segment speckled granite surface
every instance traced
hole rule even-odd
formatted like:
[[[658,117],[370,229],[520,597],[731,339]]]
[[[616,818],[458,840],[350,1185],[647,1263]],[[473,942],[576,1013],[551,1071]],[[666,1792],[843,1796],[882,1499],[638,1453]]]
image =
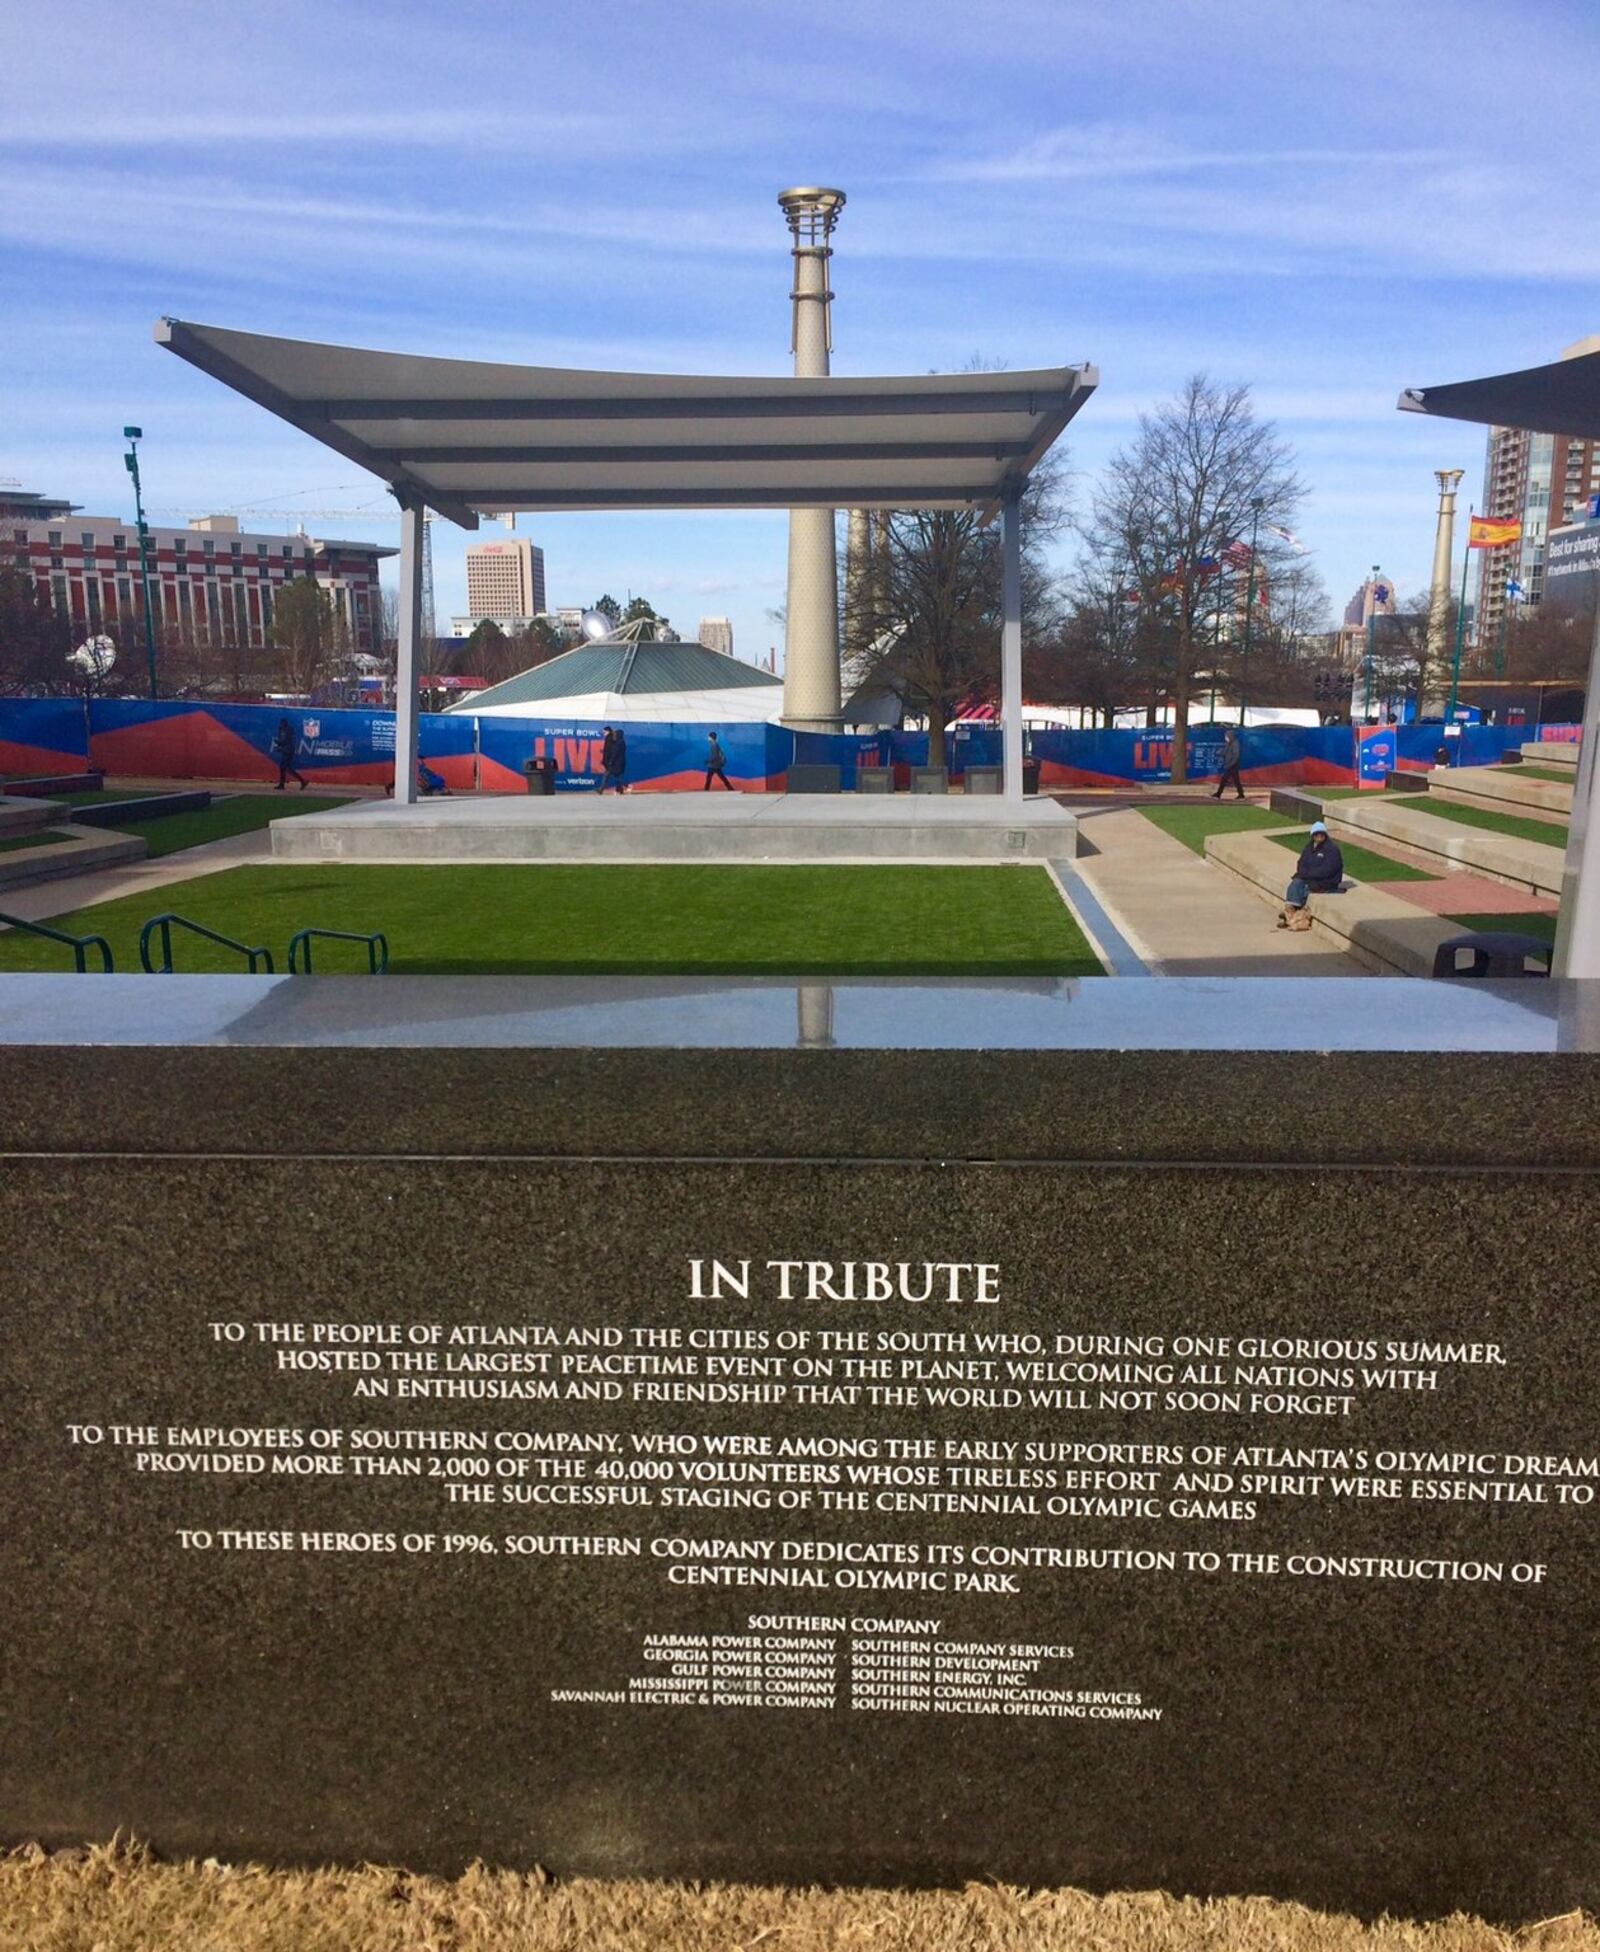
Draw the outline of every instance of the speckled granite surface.
[[[128,1828],[167,1850],[302,1861],[371,1857],[448,1870],[475,1856],[566,1871],[914,1881],[975,1877],[1285,1895],[1352,1910],[1478,1910],[1513,1922],[1600,1900],[1600,1789],[1591,1675],[1600,1587],[1595,1531],[1595,1058],[1572,1054],[732,1049],[185,1048],[165,1047],[0,1047],[4,1101],[0,1630],[0,1838],[66,1842]],[[989,1263],[999,1270],[993,1305],[781,1299],[768,1260]],[[765,1702],[781,1700],[779,1641],[829,1640],[832,1706],[699,1702],[696,1636],[764,1643]],[[458,1349],[480,1383],[546,1379],[492,1333],[533,1327],[578,1361],[553,1398],[395,1392],[442,1375],[389,1358]],[[889,1363],[849,1399],[803,1399],[798,1359]],[[404,1430],[484,1436],[488,1473],[430,1472],[457,1450],[393,1448]],[[750,1298],[690,1299],[692,1260],[752,1261]],[[694,1370],[602,1375],[582,1361],[684,1352],[671,1333],[704,1335]],[[690,1403],[634,1390],[708,1378],[711,1349],[751,1401]],[[675,1583],[681,1568],[816,1573],[820,1584]],[[417,1474],[313,1468],[361,1451]],[[374,1372],[331,1363],[375,1353],[390,1395],[357,1395]],[[171,1461],[258,1457],[259,1471]],[[991,1505],[916,1508],[931,1492]]]

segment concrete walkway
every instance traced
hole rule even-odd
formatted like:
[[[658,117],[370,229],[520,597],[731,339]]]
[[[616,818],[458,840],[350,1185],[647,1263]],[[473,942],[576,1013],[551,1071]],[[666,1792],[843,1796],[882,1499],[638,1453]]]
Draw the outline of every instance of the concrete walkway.
[[[1271,905],[1251,893],[1239,880],[1212,866],[1132,808],[1090,813],[1080,807],[1080,857],[1074,864],[1153,975],[1277,977],[1282,976],[1359,977],[1368,973],[1350,957],[1330,949],[1313,934],[1276,930]]]
[[[100,903],[132,895],[153,895],[157,890],[250,862],[272,864],[270,830],[266,829],[220,839],[155,859],[135,861],[111,869],[19,888],[0,894],[0,909],[30,921],[46,920]],[[152,902],[151,913],[159,912],[161,904]]]

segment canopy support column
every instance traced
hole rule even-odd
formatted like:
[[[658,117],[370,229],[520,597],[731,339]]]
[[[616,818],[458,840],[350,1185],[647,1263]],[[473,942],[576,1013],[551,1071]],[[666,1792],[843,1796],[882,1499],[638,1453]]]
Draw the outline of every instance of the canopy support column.
[[[1008,483],[1002,505],[1002,627],[1001,688],[1003,791],[1006,801],[1020,804],[1023,798],[1023,726],[1020,484]]]
[[[1552,973],[1555,977],[1600,978],[1600,820],[1596,819],[1597,776],[1600,772],[1600,606],[1597,602],[1579,756],[1564,864]]]
[[[418,797],[418,664],[421,645],[425,507],[420,501],[403,499],[402,507],[395,705],[395,762],[394,799],[397,804],[415,804]]]

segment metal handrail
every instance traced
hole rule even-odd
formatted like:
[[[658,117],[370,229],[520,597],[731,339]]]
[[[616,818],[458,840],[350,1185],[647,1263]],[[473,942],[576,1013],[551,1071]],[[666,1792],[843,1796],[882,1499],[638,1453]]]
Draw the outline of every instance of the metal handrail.
[[[103,958],[103,970],[96,973],[114,973],[113,955],[107,939],[97,933],[77,936],[6,913],[0,913],[0,925],[21,930],[70,947],[73,951],[77,973],[87,973],[86,949],[91,946],[97,947]]]
[[[313,973],[311,942],[312,938],[340,940],[364,943],[368,949],[370,974],[386,973],[389,960],[389,949],[386,936],[381,933],[366,934],[309,927],[301,930],[291,937],[289,945],[289,970],[291,974],[300,973],[296,953],[303,947],[304,973]]]
[[[249,974],[257,973],[259,961],[266,973],[276,973],[271,950],[265,947],[253,948],[174,913],[168,913],[153,918],[145,924],[141,932],[139,946],[141,964],[146,973],[173,973],[171,945],[171,928],[174,924],[206,939],[238,952],[247,958]],[[149,947],[151,935],[159,929],[162,959],[159,968],[150,959]]]

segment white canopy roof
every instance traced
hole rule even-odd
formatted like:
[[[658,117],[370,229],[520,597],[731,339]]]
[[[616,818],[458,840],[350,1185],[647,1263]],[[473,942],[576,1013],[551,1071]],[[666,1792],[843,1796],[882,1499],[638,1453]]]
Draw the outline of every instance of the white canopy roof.
[[[424,357],[305,342],[164,319],[155,328],[157,342],[386,481],[404,500],[419,501],[471,529],[479,511],[656,508],[993,507],[1036,465],[1098,383],[1093,366],[906,377],[807,379],[620,374]]]

